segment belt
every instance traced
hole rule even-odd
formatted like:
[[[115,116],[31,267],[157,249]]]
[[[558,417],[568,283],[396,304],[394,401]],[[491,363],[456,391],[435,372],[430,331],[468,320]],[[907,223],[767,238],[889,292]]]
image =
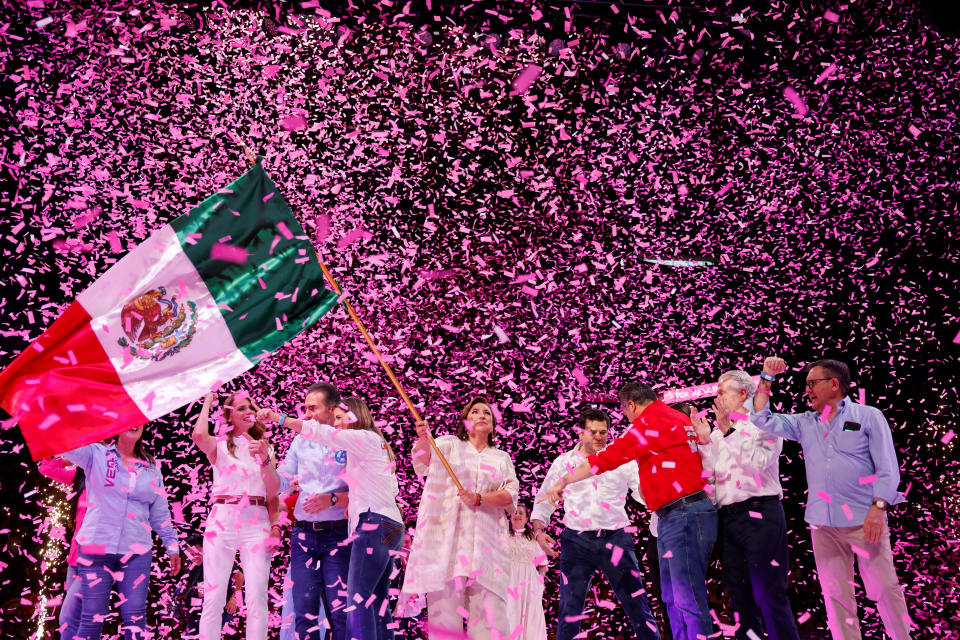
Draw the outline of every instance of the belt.
[[[565,529],[576,535],[586,536],[600,538],[604,538],[624,531],[624,529],[606,530],[575,530],[568,527]]]
[[[298,521],[295,526],[309,531],[318,532],[330,530],[343,529],[347,528],[347,519],[342,519],[340,520],[312,522],[314,521]]]
[[[656,510],[657,517],[662,517],[671,511],[681,506],[699,501],[704,499],[708,499],[708,495],[705,491],[701,490],[700,491],[693,493],[670,502]]]
[[[212,504],[240,504],[246,501],[252,506],[261,506],[266,507],[267,503],[266,498],[262,496],[248,496],[226,495],[215,495],[212,500]]]
[[[779,496],[775,495],[762,496],[752,497],[736,503],[719,507],[718,511],[722,514],[735,514],[750,510],[753,507],[762,508],[763,504],[767,502],[778,501],[780,500]]]

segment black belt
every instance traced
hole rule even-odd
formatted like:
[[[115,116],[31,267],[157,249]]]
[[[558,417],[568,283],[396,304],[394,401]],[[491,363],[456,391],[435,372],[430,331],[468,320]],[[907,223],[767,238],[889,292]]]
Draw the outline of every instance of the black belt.
[[[342,519],[340,520],[312,522],[314,521],[298,521],[296,527],[315,532],[339,529],[341,528],[346,529],[347,527],[347,519]]]
[[[604,538],[624,531],[624,529],[608,530],[575,530],[568,527],[565,529],[569,531],[573,534],[598,538]]]
[[[656,510],[657,517],[662,517],[671,511],[681,506],[699,501],[704,499],[708,499],[708,495],[705,491],[701,490],[700,491],[693,493],[670,502]]]
[[[763,496],[752,497],[742,501],[728,505],[722,506],[717,510],[722,514],[735,514],[750,510],[753,508],[762,508],[765,502],[778,501],[781,499],[776,495],[769,495]]]

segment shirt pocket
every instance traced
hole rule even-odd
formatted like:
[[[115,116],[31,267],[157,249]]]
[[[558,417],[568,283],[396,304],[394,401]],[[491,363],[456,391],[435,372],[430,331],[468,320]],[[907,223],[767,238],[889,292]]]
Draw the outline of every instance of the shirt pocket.
[[[869,446],[865,431],[861,430],[857,431],[841,431],[836,437],[836,446],[839,451],[849,454],[861,454],[868,451]]]

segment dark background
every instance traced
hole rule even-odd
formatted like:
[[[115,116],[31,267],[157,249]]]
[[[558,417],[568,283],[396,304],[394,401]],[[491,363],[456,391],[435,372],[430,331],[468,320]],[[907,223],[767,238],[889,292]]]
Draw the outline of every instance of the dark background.
[[[952,16],[911,2],[503,3],[410,3],[310,8],[285,3],[214,8],[168,3],[6,3],[2,20],[2,175],[0,367],[11,361],[86,286],[156,227],[181,214],[245,169],[231,129],[266,156],[265,166],[311,233],[414,400],[441,432],[452,429],[460,406],[476,391],[489,394],[502,414],[502,446],[512,454],[526,499],[536,491],[552,458],[572,445],[583,393],[606,393],[635,378],[668,388],[708,382],[733,366],[757,372],[764,355],[784,356],[792,367],[773,400],[783,410],[803,410],[800,365],[824,356],[850,363],[856,385],[891,421],[908,501],[890,514],[895,559],[919,637],[958,638],[957,440],[944,437],[957,429],[957,295],[958,41]],[[295,410],[310,382],[327,379],[366,399],[398,452],[409,451],[412,422],[347,316],[340,308],[232,385],[285,410]],[[20,638],[35,632],[38,595],[57,596],[65,572],[62,559],[42,567],[39,555],[50,533],[47,505],[65,505],[64,492],[37,474],[16,428],[6,428],[0,446],[0,634]],[[210,471],[187,437],[197,404],[150,425],[146,438],[184,512],[183,535],[202,530]],[[787,442],[781,462],[791,540],[791,599],[806,634],[826,636],[823,606],[802,511],[806,483],[799,446]],[[158,631],[169,630],[171,581],[154,565],[152,617]],[[630,637],[623,613],[592,605],[593,637]],[[413,518],[421,489],[401,452],[402,508]],[[663,268],[645,257],[706,256],[716,264],[702,268]],[[544,69],[526,95],[509,96],[510,82],[531,62]],[[864,637],[881,638],[879,618],[860,590]],[[557,569],[548,574],[547,627],[555,624]],[[810,110],[801,117],[782,92],[795,89]],[[570,47],[559,58],[547,52],[556,37]],[[425,27],[434,41],[424,48],[413,37]],[[628,60],[613,55],[618,43],[629,43]],[[838,71],[823,83],[814,81],[832,63]],[[286,555],[276,556],[278,593]],[[645,532],[647,514],[636,508],[637,526]],[[493,51],[487,45],[491,32],[502,39]],[[346,24],[353,39],[336,44]],[[290,439],[275,435],[281,453]]]

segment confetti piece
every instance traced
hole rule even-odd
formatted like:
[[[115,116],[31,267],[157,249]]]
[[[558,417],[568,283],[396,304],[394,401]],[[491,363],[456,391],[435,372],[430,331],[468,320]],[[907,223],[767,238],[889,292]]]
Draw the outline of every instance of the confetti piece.
[[[233,245],[220,243],[211,245],[210,254],[210,259],[238,264],[242,264],[246,262],[249,256],[246,250],[241,247]]]
[[[796,90],[789,86],[783,89],[783,96],[789,101],[794,108],[796,115],[801,117],[806,116],[809,110],[807,106]]]

